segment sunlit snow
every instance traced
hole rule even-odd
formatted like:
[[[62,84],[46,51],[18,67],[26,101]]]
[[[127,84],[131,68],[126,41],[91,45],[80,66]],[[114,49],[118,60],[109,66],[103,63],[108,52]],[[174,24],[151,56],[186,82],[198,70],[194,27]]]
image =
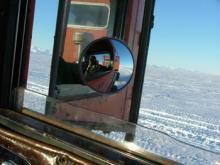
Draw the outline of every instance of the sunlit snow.
[[[212,75],[189,71],[182,69],[173,69],[155,66],[148,66],[146,70],[145,80],[143,90],[140,113],[138,123],[139,124],[151,129],[147,132],[143,133],[141,130],[137,130],[136,142],[145,149],[185,164],[219,164],[220,160],[220,156],[217,154],[198,152],[193,150],[192,147],[187,148],[181,147],[181,143],[177,142],[173,142],[173,139],[169,141],[170,137],[189,144],[220,154],[220,76]],[[51,57],[49,51],[44,51],[34,47],[33,50],[30,63],[30,69],[28,83],[28,88],[30,89],[46,95],[48,91]],[[161,131],[170,136],[169,138],[163,140],[162,136],[153,130]],[[37,105],[27,105],[33,107]],[[42,113],[42,108],[38,111]]]

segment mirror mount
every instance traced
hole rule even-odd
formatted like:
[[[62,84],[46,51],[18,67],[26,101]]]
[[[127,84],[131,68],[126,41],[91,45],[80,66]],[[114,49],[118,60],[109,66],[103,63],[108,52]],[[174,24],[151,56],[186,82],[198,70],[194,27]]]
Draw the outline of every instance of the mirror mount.
[[[131,79],[133,74],[134,63],[133,56],[131,52],[127,46],[121,41],[116,39],[104,37],[105,38],[98,39],[91,42],[85,48],[80,55],[79,62],[67,62],[60,56],[56,86],[54,94],[56,98],[64,100],[68,98],[73,98],[78,97],[84,95],[92,95],[96,92],[103,94],[109,94],[114,93],[120,91],[127,86]]]

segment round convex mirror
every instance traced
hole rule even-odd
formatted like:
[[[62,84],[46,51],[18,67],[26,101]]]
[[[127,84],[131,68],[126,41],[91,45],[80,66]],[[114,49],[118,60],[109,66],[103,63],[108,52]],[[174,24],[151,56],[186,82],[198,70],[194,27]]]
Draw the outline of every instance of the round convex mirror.
[[[81,78],[84,82],[88,86],[98,92],[105,93],[110,93],[119,91],[127,85],[131,79],[133,72],[134,65],[133,56],[129,49],[122,41],[110,38],[101,38],[90,43],[82,53],[80,60],[80,70]]]

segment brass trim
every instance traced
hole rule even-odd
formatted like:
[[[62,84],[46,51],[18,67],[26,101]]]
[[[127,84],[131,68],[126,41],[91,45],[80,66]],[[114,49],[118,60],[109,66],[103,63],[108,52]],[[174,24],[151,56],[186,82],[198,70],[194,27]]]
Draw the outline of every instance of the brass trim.
[[[21,124],[10,118],[0,115],[0,129],[1,130],[3,126],[13,131],[9,131],[5,131],[5,132],[9,132],[8,135],[13,135],[10,137],[15,137],[11,140],[13,141],[20,140],[20,141],[37,145],[34,147],[41,147],[45,149],[50,148],[58,152],[59,153],[65,153],[64,156],[75,155],[86,161],[91,162],[90,164],[110,165],[116,164],[114,163],[97,156],[97,155],[88,152],[77,147],[73,145],[70,145],[58,139],[56,139],[46,134],[43,134],[34,129],[33,128],[26,125]],[[11,113],[16,113],[11,110],[7,110],[3,109],[0,108],[0,113],[5,111],[9,111]],[[0,137],[0,139],[0,145],[3,143],[1,139]],[[2,135],[0,130],[0,132],[0,136]],[[30,151],[32,150],[29,147]],[[7,147],[8,146],[4,147],[7,148]]]
[[[89,164],[87,165],[91,165],[95,164],[78,156],[68,152],[64,150],[59,149],[49,145],[47,143],[43,143],[26,137],[0,127],[0,146],[6,148],[25,160],[26,161],[30,164],[52,164],[50,165],[57,164],[65,164],[72,163],[80,165],[84,165]]]
[[[110,139],[108,139],[100,135],[98,135],[88,130],[82,128],[78,128],[73,126],[66,125],[64,122],[53,118],[54,119],[45,116],[36,112],[31,111],[26,109],[23,109],[22,112],[24,114],[47,123],[58,127],[73,133],[87,138],[91,140],[96,141],[100,143],[104,144],[116,149],[129,153],[147,160],[155,162],[166,165],[172,165],[181,164],[179,163],[165,158],[160,156],[153,153],[148,152],[141,148],[129,142],[125,142],[121,143]]]

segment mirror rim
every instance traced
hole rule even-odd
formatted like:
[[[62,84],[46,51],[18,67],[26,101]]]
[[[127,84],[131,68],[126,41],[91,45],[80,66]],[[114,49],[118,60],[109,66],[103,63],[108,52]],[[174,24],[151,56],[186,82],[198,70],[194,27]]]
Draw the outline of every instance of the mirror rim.
[[[133,77],[135,69],[134,61],[134,57],[133,53],[130,48],[129,48],[125,42],[119,39],[111,37],[103,37],[101,38],[95,39],[94,41],[90,42],[80,54],[78,69],[80,73],[79,73],[81,81],[83,82],[83,84],[87,86],[96,92],[102,94],[112,94],[117,93],[121,91],[127,87],[131,81]],[[92,87],[88,85],[87,80],[86,82],[85,77],[82,70],[82,62],[83,58],[85,55],[87,51],[91,46],[92,45],[96,44],[96,43],[106,39],[109,40],[113,40],[117,41],[123,45],[129,52],[131,56],[133,64],[132,73],[130,76],[129,80],[128,80],[124,86],[117,90],[116,91],[104,92],[99,91]]]

